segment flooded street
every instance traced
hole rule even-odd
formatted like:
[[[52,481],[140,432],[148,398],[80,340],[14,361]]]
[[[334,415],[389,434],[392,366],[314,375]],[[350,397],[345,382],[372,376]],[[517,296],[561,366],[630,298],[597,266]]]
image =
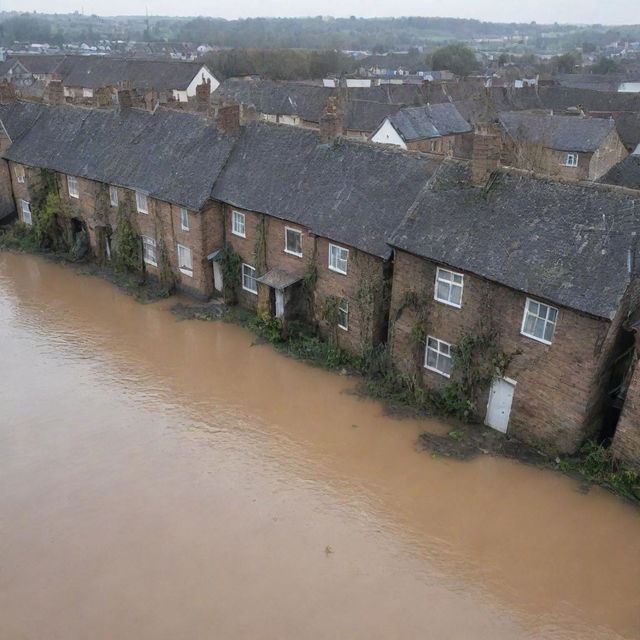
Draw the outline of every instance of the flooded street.
[[[33,257],[0,253],[0,640],[75,639],[159,640],[248,638],[255,639],[577,639],[640,638],[640,512],[597,487],[582,495],[572,479],[490,456],[467,463],[435,458],[414,448],[418,434],[425,429],[444,432],[443,424],[387,418],[380,404],[344,393],[355,381],[282,357],[266,345],[252,346],[254,335],[231,324],[176,320],[168,310],[171,300],[143,306],[103,281]]]

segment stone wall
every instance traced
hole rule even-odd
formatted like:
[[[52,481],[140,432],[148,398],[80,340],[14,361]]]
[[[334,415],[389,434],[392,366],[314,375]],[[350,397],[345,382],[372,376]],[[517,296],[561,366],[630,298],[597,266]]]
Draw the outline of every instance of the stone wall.
[[[437,264],[397,250],[395,260],[391,307],[390,338],[395,366],[410,374],[417,374],[427,386],[441,388],[450,383],[449,379],[424,367],[424,344],[417,344],[415,325],[421,323],[420,329],[426,334],[454,345],[463,332],[478,333],[480,321],[497,329],[500,348],[507,353],[516,353],[505,375],[517,382],[509,424],[509,432],[533,443],[543,442],[562,452],[574,452],[599,424],[598,416],[593,415],[602,408],[594,399],[594,390],[603,374],[602,367],[615,341],[609,336],[611,323],[559,307],[556,330],[551,346],[520,334],[527,295],[470,274],[464,274],[462,308],[451,307],[433,299]],[[409,292],[417,294],[421,307],[421,315],[410,307],[403,308]],[[484,418],[488,394],[488,389],[477,401],[477,412]]]

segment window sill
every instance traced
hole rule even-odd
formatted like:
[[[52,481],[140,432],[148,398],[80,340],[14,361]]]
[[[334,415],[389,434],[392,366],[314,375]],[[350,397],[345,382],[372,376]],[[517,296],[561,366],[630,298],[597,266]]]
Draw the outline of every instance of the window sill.
[[[522,331],[519,333],[523,336],[546,345],[548,346],[552,345],[552,342],[538,337],[533,335],[527,334]]]
[[[181,227],[181,231],[189,231],[189,227]]]
[[[446,378],[450,378],[451,374],[446,373],[436,369],[436,368],[428,366],[429,365],[424,365],[424,368],[428,370],[438,374]]]
[[[147,211],[145,211],[138,209],[137,212],[143,214],[148,215],[149,212]]]
[[[242,289],[247,292],[257,296],[258,295],[258,291],[256,289],[255,291],[247,288],[243,286]]]
[[[303,256],[303,253],[298,253],[284,249],[284,253],[290,255],[300,258],[304,257]]]
[[[233,231],[232,230],[232,235],[242,238],[246,238],[246,234],[241,234],[237,232]]]
[[[434,300],[440,303],[454,308],[461,309],[463,305],[459,304],[457,304],[434,297]]]
[[[157,262],[153,262],[149,260],[143,260],[145,264],[155,267],[157,267],[158,266]]]
[[[76,195],[69,193],[69,197],[76,199],[79,199],[79,194]]]
[[[329,265],[328,268],[330,270],[336,273],[347,276],[347,271],[343,271]]]
[[[193,277],[193,271],[192,269],[180,268],[179,270],[181,273],[190,277]]]

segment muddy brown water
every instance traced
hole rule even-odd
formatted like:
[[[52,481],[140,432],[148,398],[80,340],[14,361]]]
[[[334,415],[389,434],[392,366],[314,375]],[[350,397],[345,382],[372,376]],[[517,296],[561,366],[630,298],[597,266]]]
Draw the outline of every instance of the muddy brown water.
[[[7,639],[350,639],[576,639],[640,637],[640,515],[638,510],[598,488],[582,495],[573,479],[489,456],[468,463],[434,458],[414,446],[420,431],[446,432],[442,423],[386,418],[379,403],[344,394],[355,382],[283,357],[265,345],[252,346],[254,336],[239,327],[222,323],[178,322],[168,310],[170,301],[141,306],[105,282],[31,256],[0,254],[0,639]]]

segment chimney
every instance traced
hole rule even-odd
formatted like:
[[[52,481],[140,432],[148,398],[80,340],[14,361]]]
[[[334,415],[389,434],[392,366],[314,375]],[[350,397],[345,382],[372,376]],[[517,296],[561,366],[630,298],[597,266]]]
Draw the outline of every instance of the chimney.
[[[474,134],[471,161],[472,181],[474,184],[483,185],[491,173],[499,166],[501,157],[502,147],[502,142],[500,134],[496,127],[489,125],[478,125]]]
[[[62,78],[57,74],[53,74],[51,79],[47,85],[43,97],[45,103],[52,105],[61,105],[65,104],[64,90],[62,84]]]
[[[132,108],[133,104],[133,100],[131,92],[131,86],[129,80],[124,80],[118,83],[117,94],[117,101],[120,108],[123,109]]]
[[[211,83],[210,79],[205,79],[204,74],[202,76],[202,83],[196,86],[196,101],[198,110],[206,110],[208,107],[210,102],[211,88]]]
[[[108,107],[112,105],[112,92],[110,87],[101,87],[95,90],[95,102],[97,107],[101,108]]]
[[[240,105],[236,103],[223,103],[216,108],[215,114],[217,126],[218,129],[223,132],[230,132],[239,129],[240,125]]]
[[[342,116],[339,112],[336,97],[332,96],[328,98],[323,114],[320,117],[319,125],[320,137],[321,143],[329,143],[341,136],[343,132],[342,121]]]

